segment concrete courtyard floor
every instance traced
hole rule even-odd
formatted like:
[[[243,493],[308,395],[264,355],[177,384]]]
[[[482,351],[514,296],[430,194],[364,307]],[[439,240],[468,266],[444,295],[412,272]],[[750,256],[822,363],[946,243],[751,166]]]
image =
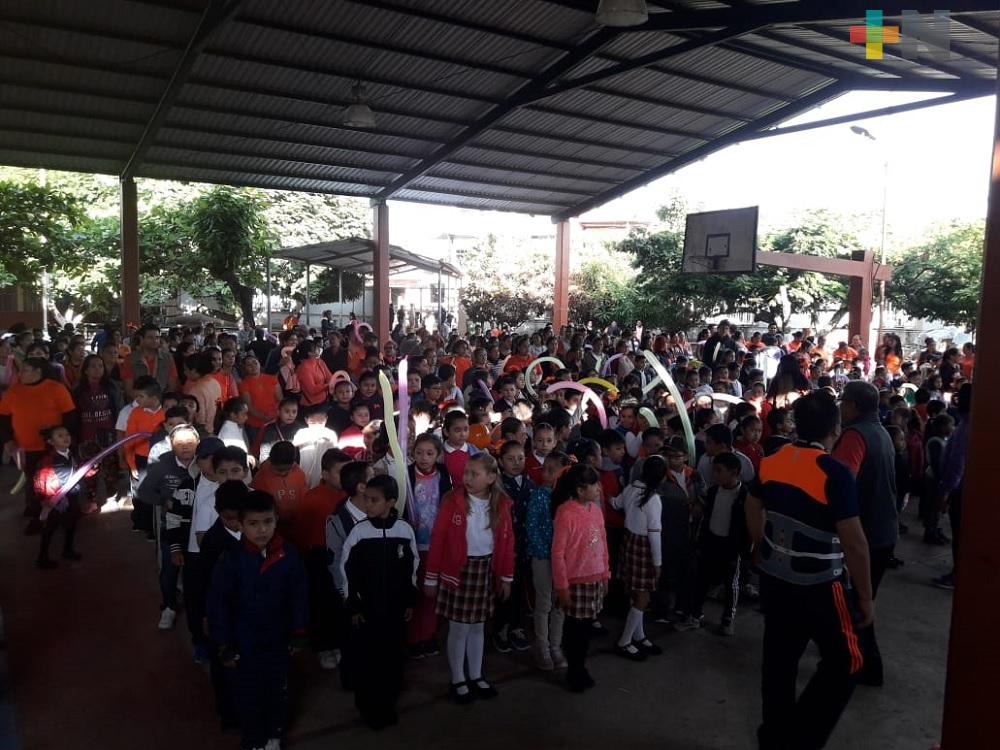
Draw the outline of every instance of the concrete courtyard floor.
[[[33,569],[38,537],[23,537],[20,499],[9,496],[10,473],[0,476],[0,596],[7,647],[0,651],[0,708],[13,702],[16,729],[6,737],[0,721],[0,747],[27,750],[97,749],[106,750],[236,750],[238,739],[218,734],[207,675],[193,663],[182,616],[174,632],[157,632],[158,602],[153,546],[130,530],[127,511],[84,517],[78,537],[83,560],[46,573]],[[336,673],[322,673],[309,653],[296,657],[291,684],[294,712],[287,746],[299,750],[433,747],[437,750],[531,750],[535,748],[656,748],[660,750],[750,750],[759,718],[759,679],[762,619],[752,606],[741,606],[735,638],[722,638],[705,629],[678,634],[658,624],[646,627],[666,653],[637,665],[611,654],[611,637],[595,642],[589,666],[599,685],[584,696],[567,693],[556,676],[535,671],[528,653],[503,656],[487,648],[487,671],[502,694],[496,701],[457,708],[446,697],[448,675],[445,655],[408,664],[408,686],[400,705],[400,725],[376,735],[357,723],[352,698],[341,690]],[[950,550],[920,544],[916,518],[907,517],[913,531],[897,548],[907,566],[887,574],[877,606],[877,627],[886,665],[886,686],[880,689],[858,688],[828,748],[926,750],[937,741],[940,728],[951,595],[928,585],[930,578],[948,570]],[[799,672],[804,681],[812,671],[816,657],[810,649]],[[718,616],[718,604],[707,604],[706,622]],[[3,680],[3,656],[10,674]]]

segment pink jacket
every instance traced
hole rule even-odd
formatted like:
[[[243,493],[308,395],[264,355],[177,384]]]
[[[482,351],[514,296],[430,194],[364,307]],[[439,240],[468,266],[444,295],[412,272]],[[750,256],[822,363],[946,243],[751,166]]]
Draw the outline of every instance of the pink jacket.
[[[606,580],[610,579],[609,560],[603,513],[599,503],[582,504],[574,500],[569,500],[560,505],[554,518],[554,532],[551,557],[553,586],[557,592],[566,592],[571,584]]]

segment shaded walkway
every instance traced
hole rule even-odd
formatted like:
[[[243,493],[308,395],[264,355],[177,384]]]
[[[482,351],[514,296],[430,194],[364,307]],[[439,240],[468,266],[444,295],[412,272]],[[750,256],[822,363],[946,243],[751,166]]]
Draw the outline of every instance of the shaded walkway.
[[[63,750],[74,747],[114,750],[236,750],[238,739],[219,735],[207,677],[192,661],[182,617],[173,633],[156,631],[158,597],[152,546],[130,530],[127,512],[85,517],[78,538],[84,560],[44,574],[33,568],[37,539],[21,536],[20,504],[5,493],[12,477],[7,471],[0,478],[0,600],[6,624],[7,654],[22,750]],[[505,657],[488,650],[487,669],[502,691],[500,699],[489,705],[455,708],[444,697],[448,673],[444,655],[409,665],[410,685],[401,702],[400,726],[378,735],[379,748],[458,750],[532,750],[539,747],[607,748],[620,743],[631,748],[738,750],[750,749],[759,714],[759,671],[761,618],[751,608],[741,608],[736,638],[722,639],[706,630],[677,634],[653,625],[649,629],[667,651],[662,657],[635,666],[607,653],[611,643],[601,643],[591,666],[599,687],[584,696],[569,695],[550,677],[532,670],[528,653]],[[930,577],[946,570],[949,554],[906,538],[899,554],[909,561],[905,568],[891,572],[879,595],[879,637],[886,659],[887,686],[880,691],[860,687],[829,747],[927,750],[939,733],[951,595],[927,586]],[[337,676],[322,674],[309,654],[297,659],[293,701],[298,705],[289,745],[298,750],[372,747],[373,733],[356,725],[351,698],[340,690]],[[709,602],[707,620],[716,616],[716,605]]]

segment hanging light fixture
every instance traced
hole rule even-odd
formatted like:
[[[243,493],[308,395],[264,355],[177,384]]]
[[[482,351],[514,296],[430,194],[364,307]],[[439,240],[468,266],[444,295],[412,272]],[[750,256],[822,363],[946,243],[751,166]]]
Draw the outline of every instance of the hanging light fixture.
[[[645,0],[600,0],[596,14],[596,21],[599,25],[614,27],[628,27],[642,25],[648,21],[648,13]]]
[[[354,98],[354,102],[346,108],[343,119],[343,126],[370,129],[376,127],[375,115],[368,104],[364,85],[358,81],[352,88],[352,94]]]

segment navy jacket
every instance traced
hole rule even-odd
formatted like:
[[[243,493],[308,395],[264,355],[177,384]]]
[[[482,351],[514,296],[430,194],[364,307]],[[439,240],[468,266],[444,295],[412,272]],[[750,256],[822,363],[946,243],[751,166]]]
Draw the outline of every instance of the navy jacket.
[[[511,498],[513,504],[512,513],[513,527],[515,539],[515,555],[517,559],[524,560],[529,558],[527,550],[528,544],[526,522],[528,505],[531,494],[537,487],[528,477],[526,473],[522,475],[521,485],[518,487],[516,479],[501,471],[503,491]]]
[[[308,619],[308,594],[305,572],[300,555],[276,533],[266,551],[259,552],[245,541],[236,549],[228,551],[220,558],[213,573],[207,611],[211,639],[216,645],[243,655],[285,652],[294,636],[305,636]]]

